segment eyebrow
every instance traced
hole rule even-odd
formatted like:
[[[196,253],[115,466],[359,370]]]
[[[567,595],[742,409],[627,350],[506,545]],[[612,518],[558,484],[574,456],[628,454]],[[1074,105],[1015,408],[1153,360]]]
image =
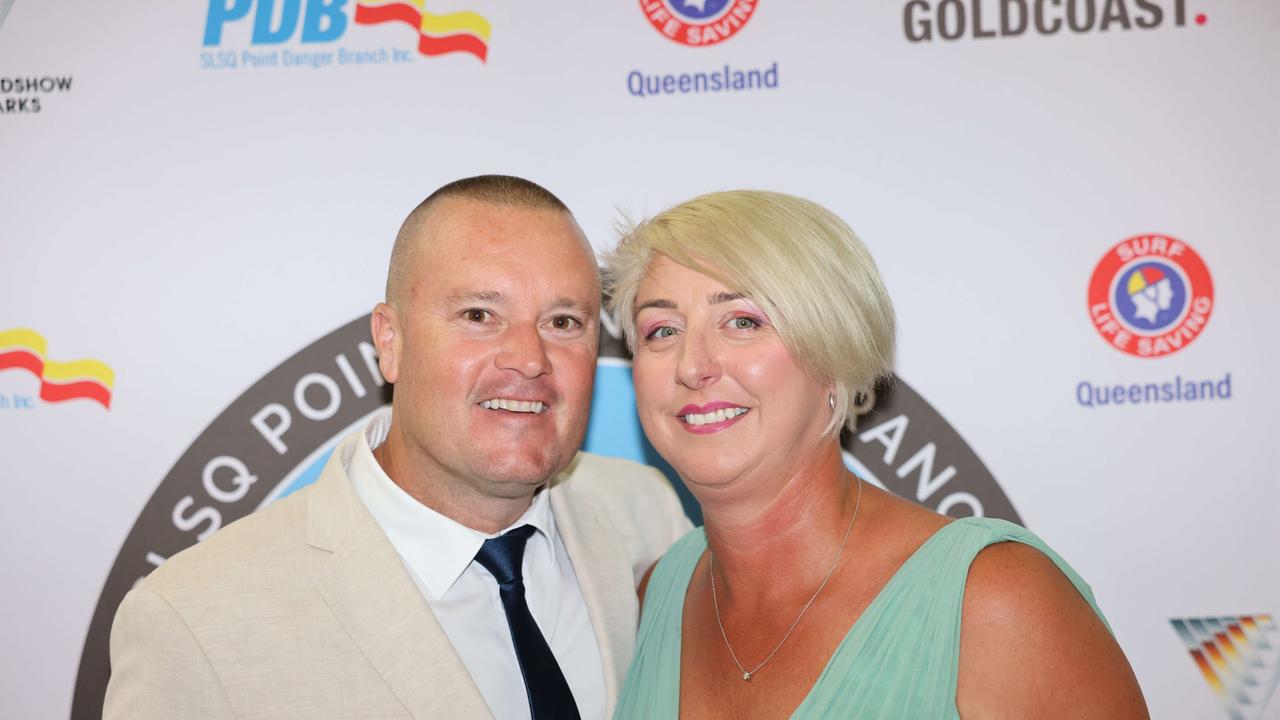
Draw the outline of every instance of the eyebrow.
[[[673,310],[678,310],[677,304],[669,299],[660,298],[643,302],[635,307],[634,313],[637,314],[646,309],[653,308]],[[734,301],[748,299],[743,293],[721,291],[712,294],[707,297],[708,304],[712,305],[716,305]]]
[[[727,292],[721,291],[708,296],[708,303],[712,305],[716,305],[728,302],[745,299],[747,298],[744,294],[733,292]]]
[[[561,296],[556,299],[551,306],[551,309],[569,309],[578,311],[583,313],[590,314],[590,309],[588,305],[577,299],[566,296]]]
[[[676,305],[673,301],[666,299],[653,299],[640,304],[635,307],[634,312],[636,314],[646,309],[651,308],[674,310],[678,309]]]
[[[489,303],[497,303],[502,301],[503,297],[502,293],[495,291],[473,291],[471,292],[464,292],[454,293],[448,296],[447,300],[452,303],[482,302]]]
[[[481,291],[461,292],[451,294],[446,299],[452,304],[465,304],[474,302],[492,304],[501,304],[506,299],[502,292],[482,290]],[[581,301],[567,296],[560,296],[555,299],[551,305],[551,309],[555,310],[562,309],[569,309],[586,313],[590,312],[588,306]]]

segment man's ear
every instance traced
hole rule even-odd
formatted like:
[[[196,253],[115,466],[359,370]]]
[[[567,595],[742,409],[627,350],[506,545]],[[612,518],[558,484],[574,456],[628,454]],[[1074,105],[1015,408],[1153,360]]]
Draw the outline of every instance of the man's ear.
[[[386,303],[379,303],[371,313],[371,333],[374,345],[378,353],[379,369],[387,382],[394,384],[397,380],[402,342],[402,336],[398,317],[394,308]]]

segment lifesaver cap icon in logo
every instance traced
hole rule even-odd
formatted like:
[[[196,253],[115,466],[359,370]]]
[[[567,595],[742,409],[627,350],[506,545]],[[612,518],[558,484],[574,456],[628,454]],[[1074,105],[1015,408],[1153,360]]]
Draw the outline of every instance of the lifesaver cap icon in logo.
[[[1213,308],[1213,284],[1207,267],[1196,251],[1182,241],[1167,235],[1151,234],[1130,237],[1112,247],[1094,269],[1088,292],[1089,313],[1097,331],[1116,348],[1139,357],[1156,357],[1171,354],[1185,347],[1203,332]]]
[[[1187,306],[1186,283],[1176,269],[1160,261],[1143,260],[1120,275],[1113,298],[1113,302],[1121,317],[1138,334],[1155,334],[1172,327],[1181,317]]]

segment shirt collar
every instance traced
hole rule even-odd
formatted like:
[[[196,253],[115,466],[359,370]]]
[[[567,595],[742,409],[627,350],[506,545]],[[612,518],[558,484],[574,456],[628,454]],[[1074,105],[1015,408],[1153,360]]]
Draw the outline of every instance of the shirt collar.
[[[539,554],[555,567],[555,555],[553,541],[557,532],[546,489],[536,493],[530,506],[521,517],[500,533],[486,534],[463,525],[416,500],[391,480],[374,457],[372,450],[384,442],[390,429],[391,413],[389,408],[373,414],[361,435],[347,469],[357,493],[404,561],[436,598],[444,597],[471,563],[485,540],[526,524],[533,526],[537,531],[526,547],[526,553]]]

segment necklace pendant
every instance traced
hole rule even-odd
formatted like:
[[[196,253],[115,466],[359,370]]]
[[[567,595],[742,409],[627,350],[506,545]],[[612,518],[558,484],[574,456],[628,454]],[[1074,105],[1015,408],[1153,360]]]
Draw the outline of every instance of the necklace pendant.
[[[744,672],[742,678],[745,681],[749,681],[751,678],[751,674],[748,672]]]

